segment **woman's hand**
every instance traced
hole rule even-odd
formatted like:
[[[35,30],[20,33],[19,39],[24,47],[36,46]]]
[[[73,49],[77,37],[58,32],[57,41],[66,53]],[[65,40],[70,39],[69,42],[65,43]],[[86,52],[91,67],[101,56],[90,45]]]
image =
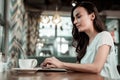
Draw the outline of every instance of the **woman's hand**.
[[[54,57],[50,57],[52,58],[46,58],[41,65],[44,69],[44,67],[47,68],[63,68],[63,62],[62,62],[56,58]]]

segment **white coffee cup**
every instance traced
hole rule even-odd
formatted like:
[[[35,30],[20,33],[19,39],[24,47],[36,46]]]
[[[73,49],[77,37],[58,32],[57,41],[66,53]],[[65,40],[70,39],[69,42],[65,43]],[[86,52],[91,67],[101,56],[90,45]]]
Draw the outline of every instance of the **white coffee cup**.
[[[36,59],[19,59],[19,67],[22,69],[27,69],[34,68],[37,64],[38,63]]]

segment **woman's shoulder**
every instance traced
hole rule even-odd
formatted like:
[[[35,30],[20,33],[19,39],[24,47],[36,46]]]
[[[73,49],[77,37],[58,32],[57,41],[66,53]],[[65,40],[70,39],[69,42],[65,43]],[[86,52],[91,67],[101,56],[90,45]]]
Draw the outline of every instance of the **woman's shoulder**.
[[[110,33],[111,32],[105,31],[103,31],[98,34],[99,36],[108,37],[112,37]]]
[[[113,40],[113,38],[109,31],[103,31],[99,33],[98,32],[97,39],[100,40],[98,39],[103,40],[108,40],[106,41],[111,40]]]
[[[106,44],[112,46],[114,44],[113,39],[110,33],[111,32],[105,31],[100,32],[97,36],[97,42],[98,40],[97,44],[98,44],[97,48],[102,45]]]
[[[103,31],[98,34],[103,34],[110,35],[110,32],[106,31]]]

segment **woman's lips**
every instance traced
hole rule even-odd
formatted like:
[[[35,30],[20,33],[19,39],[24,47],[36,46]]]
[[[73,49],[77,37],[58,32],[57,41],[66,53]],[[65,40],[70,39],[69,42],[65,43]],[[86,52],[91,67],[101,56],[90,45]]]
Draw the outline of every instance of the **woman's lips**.
[[[80,25],[76,25],[76,26],[78,29]]]

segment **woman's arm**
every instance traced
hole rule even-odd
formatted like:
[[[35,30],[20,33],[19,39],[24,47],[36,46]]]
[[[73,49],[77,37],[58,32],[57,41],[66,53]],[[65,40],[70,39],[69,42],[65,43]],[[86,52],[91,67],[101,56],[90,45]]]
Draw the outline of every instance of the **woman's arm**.
[[[99,47],[96,55],[93,63],[89,64],[82,64],[72,63],[62,62],[57,59],[54,57],[45,59],[43,63],[42,62],[42,66],[50,68],[53,67],[62,68],[74,71],[85,72],[93,73],[97,73],[97,74],[101,72],[99,71],[101,71],[103,67],[105,62],[106,62],[107,58],[108,55],[110,50],[110,46],[106,45],[103,45]]]
[[[105,61],[106,63],[107,57],[108,55],[110,50],[110,46],[107,45],[103,45],[99,47],[98,50],[98,51],[96,55],[93,63],[91,64],[76,64],[72,63],[74,64],[70,63],[63,63],[62,69],[63,68],[68,69],[76,71],[85,72],[95,73],[99,73],[102,69],[104,65]]]

